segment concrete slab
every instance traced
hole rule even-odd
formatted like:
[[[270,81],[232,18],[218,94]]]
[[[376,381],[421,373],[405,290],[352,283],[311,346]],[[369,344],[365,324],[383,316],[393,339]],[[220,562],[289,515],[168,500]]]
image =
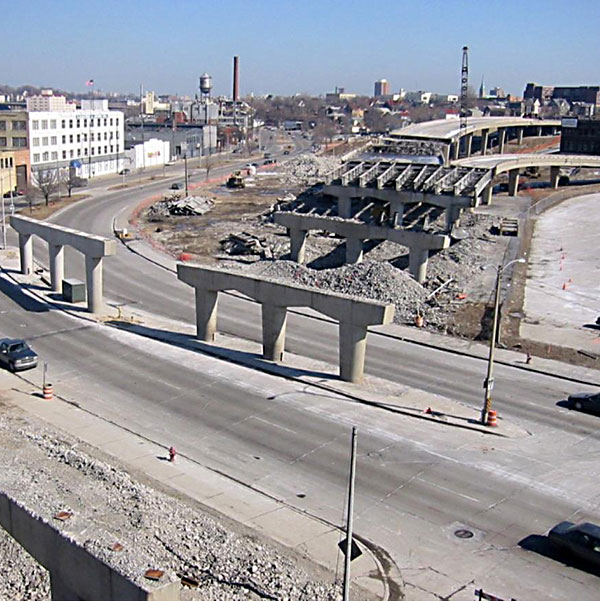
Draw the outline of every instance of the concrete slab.
[[[558,206],[547,211],[537,219],[528,266],[528,283],[526,287],[524,307],[525,317],[521,326],[521,334],[525,337],[545,343],[580,349],[600,355],[600,331],[593,326],[599,312],[597,300],[600,287],[598,283],[600,272],[600,250],[596,242],[595,216],[600,212],[600,194],[589,194],[564,201]]]

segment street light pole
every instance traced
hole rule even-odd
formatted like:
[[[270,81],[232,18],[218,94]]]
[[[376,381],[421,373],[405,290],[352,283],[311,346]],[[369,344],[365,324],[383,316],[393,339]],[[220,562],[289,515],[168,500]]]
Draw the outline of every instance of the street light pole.
[[[343,586],[343,601],[348,601],[350,593],[350,566],[352,559],[353,523],[354,491],[355,481],[356,459],[357,435],[357,428],[353,426],[351,441],[351,454],[348,492],[346,530],[346,537]]]
[[[188,177],[187,156],[187,152],[184,156],[184,162],[185,182],[185,193],[186,199],[188,196]]]
[[[497,268],[494,308],[492,331],[491,331],[489,352],[486,378],[484,382],[485,394],[483,408],[481,414],[481,424],[487,425],[488,416],[492,406],[491,393],[494,385],[493,372],[495,350],[499,327],[498,319],[502,272],[513,263],[524,263],[526,259],[520,258],[511,261],[504,266],[500,265]]]

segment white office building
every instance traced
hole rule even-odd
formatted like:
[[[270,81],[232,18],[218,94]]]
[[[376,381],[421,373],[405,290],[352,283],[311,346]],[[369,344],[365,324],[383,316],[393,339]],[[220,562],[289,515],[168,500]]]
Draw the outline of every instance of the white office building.
[[[142,143],[133,145],[126,151],[125,160],[124,164],[126,168],[135,169],[142,169],[149,167],[163,165],[170,161],[170,145],[169,141],[159,140],[161,139],[153,138]]]
[[[82,108],[77,110],[43,111],[29,111],[29,141],[31,168],[33,172],[46,169],[58,169],[63,173],[73,168],[78,176],[88,178],[118,172],[123,168],[124,148],[124,116],[122,112],[108,110],[108,100],[82,100]]]

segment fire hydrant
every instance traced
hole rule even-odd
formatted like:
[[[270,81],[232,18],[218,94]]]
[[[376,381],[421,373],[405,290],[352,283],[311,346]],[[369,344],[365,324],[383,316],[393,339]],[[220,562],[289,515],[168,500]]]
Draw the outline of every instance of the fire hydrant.
[[[177,454],[177,450],[172,446],[169,449],[169,460],[170,462],[174,462]]]

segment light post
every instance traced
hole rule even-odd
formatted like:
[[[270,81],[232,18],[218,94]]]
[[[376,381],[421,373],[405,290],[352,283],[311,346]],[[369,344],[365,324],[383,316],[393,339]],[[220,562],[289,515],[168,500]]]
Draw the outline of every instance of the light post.
[[[492,331],[491,332],[489,353],[487,371],[487,375],[484,384],[485,392],[484,403],[481,415],[481,423],[486,426],[488,418],[492,403],[491,394],[494,385],[493,376],[493,368],[496,342],[499,327],[498,318],[499,304],[502,274],[505,269],[514,263],[525,263],[525,259],[521,258],[512,260],[504,266],[500,265],[497,268],[494,308]]]
[[[184,156],[184,163],[185,183],[185,193],[186,199],[188,196],[188,177],[187,156],[187,152]]]

